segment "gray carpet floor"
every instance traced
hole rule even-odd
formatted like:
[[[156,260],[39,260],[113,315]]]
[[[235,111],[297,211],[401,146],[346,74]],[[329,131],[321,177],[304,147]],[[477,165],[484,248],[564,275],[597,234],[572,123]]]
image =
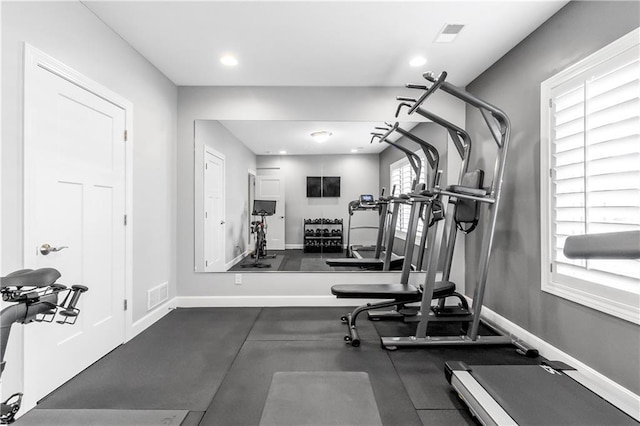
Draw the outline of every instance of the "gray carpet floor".
[[[413,326],[395,322],[367,321],[364,316],[358,323],[362,344],[357,349],[344,343],[345,327],[338,318],[349,310],[345,308],[194,308],[175,310],[128,343],[119,347],[55,391],[41,402],[35,410],[184,410],[188,412],[181,425],[260,425],[274,375],[280,372],[358,372],[368,375],[382,425],[474,425],[474,421],[447,384],[443,371],[444,361],[459,360],[474,364],[506,363],[511,364],[539,363],[539,360],[521,357],[512,347],[497,347],[406,349],[390,352],[380,348],[380,336],[409,335]]]

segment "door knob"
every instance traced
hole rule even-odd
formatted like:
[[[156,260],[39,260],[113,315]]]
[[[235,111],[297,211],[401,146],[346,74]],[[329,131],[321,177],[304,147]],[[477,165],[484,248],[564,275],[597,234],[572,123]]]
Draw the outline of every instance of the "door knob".
[[[54,247],[53,247],[49,244],[43,244],[39,249],[40,253],[43,255],[47,255],[52,252],[57,252],[62,250],[69,247],[68,246]]]
[[[223,219],[220,223],[222,225],[226,223]]]

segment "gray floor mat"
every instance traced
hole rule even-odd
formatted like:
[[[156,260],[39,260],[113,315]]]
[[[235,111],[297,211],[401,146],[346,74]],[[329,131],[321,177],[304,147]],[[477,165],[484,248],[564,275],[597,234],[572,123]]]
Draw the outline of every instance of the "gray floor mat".
[[[273,377],[260,422],[260,426],[300,426],[307,425],[312,426],[329,425],[374,426],[382,424],[368,374],[363,372],[275,372]]]
[[[205,411],[248,334],[259,312],[260,308],[193,308],[175,310],[128,343],[117,348],[61,387],[40,403],[40,408],[136,409],[140,410],[159,409],[178,409],[194,411]]]
[[[301,266],[300,271],[333,271],[334,269],[328,265],[326,263],[325,259],[321,258],[320,259],[310,258],[305,258],[301,260]]]
[[[331,371],[362,371],[368,374],[378,406],[380,417],[384,425],[421,425],[419,418],[385,350],[381,350],[378,342],[364,341],[361,346],[356,348],[346,345],[341,341],[247,341],[243,347],[203,418],[199,426],[214,425],[239,425],[246,426],[259,424],[271,382],[274,373],[283,371],[296,372]]]
[[[340,317],[354,310],[349,307],[316,308],[310,307],[290,307],[285,308],[263,308],[247,340],[320,340],[343,341],[344,336],[348,334],[347,326],[340,321]],[[358,322],[361,340],[373,340],[378,341],[379,337],[372,323],[366,319],[366,315],[362,315],[363,321]]]
[[[179,426],[189,413],[185,410],[106,410],[98,409],[94,410],[84,409],[38,409],[30,411],[15,422],[16,426],[131,426]]]

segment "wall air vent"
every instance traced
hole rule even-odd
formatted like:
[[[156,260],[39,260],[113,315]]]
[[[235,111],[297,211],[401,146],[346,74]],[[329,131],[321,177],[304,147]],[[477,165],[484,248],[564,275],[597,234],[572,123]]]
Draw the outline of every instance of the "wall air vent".
[[[438,34],[435,40],[436,43],[450,43],[454,41],[457,36],[462,30],[464,28],[464,24],[446,24],[443,28]]]
[[[148,301],[147,307],[148,311],[153,309],[162,303],[168,300],[168,283],[166,282],[159,285],[147,291],[147,303]]]

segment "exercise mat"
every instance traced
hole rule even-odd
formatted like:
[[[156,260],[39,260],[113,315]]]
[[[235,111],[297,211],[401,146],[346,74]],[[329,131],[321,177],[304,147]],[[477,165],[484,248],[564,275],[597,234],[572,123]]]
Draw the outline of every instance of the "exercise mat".
[[[260,426],[309,425],[353,425],[374,426],[382,424],[368,374],[364,372],[274,372],[260,422]]]
[[[326,264],[325,259],[321,258],[303,258],[301,261],[301,266],[300,271],[333,271],[334,269]]]

